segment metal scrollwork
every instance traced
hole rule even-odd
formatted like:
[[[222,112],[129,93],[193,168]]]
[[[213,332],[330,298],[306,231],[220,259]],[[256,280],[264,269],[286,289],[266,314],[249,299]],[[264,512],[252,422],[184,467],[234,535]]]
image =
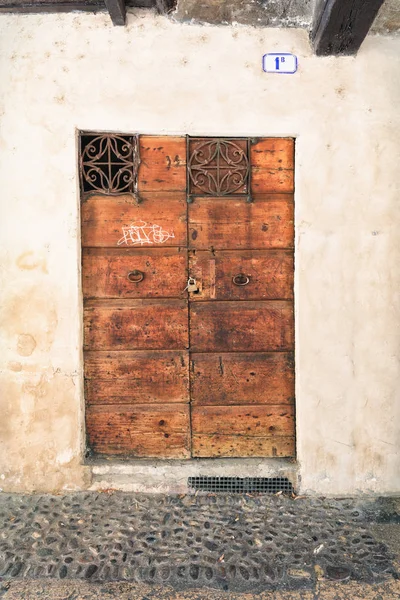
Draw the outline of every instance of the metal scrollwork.
[[[244,195],[248,193],[249,168],[248,145],[247,140],[240,140],[218,139],[208,139],[204,140],[192,138],[188,158],[189,194],[200,195],[229,196],[237,194]]]
[[[81,139],[81,147],[80,166],[82,191],[86,193],[100,192],[108,194],[131,193],[135,192],[138,164],[138,144],[135,136],[125,136],[112,134],[90,135],[82,134]]]

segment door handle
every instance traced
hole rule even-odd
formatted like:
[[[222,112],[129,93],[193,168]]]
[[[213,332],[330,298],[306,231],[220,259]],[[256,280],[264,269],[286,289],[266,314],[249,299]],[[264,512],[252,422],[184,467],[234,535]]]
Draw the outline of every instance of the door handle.
[[[240,273],[238,274],[233,276],[232,279],[233,284],[239,286],[243,286],[247,285],[250,281],[250,277],[243,274],[244,273]]]
[[[128,273],[127,277],[130,282],[135,283],[139,283],[143,280],[145,275],[144,272],[143,272],[139,270],[135,270],[128,272]]]

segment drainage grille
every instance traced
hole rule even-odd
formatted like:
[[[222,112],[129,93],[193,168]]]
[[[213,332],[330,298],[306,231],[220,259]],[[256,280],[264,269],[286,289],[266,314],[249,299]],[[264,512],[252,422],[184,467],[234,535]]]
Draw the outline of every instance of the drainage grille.
[[[267,478],[250,477],[246,478],[230,477],[218,477],[199,476],[188,478],[188,487],[193,489],[212,492],[241,493],[264,493],[275,494],[281,491],[285,494],[293,495],[293,485],[288,479],[283,477]]]

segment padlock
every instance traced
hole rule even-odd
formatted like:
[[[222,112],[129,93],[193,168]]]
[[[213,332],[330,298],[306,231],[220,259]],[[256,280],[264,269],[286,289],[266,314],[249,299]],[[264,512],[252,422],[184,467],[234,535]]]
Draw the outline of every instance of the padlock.
[[[196,292],[198,291],[198,287],[195,278],[191,277],[190,276],[188,280],[187,291],[190,293]]]

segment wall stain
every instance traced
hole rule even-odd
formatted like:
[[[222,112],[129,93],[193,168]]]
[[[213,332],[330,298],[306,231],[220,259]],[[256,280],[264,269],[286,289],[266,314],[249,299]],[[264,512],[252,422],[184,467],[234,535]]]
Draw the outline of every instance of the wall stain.
[[[55,332],[58,324],[58,319],[52,292],[49,288],[41,284],[27,287],[6,299],[1,308],[3,327],[4,333],[10,338],[10,342],[17,337],[17,351],[22,356],[29,356],[34,350],[32,339],[37,347],[42,351],[49,351],[54,341]]]
[[[44,273],[48,273],[46,260],[44,257],[40,258],[35,257],[35,253],[32,251],[26,251],[19,256],[16,261],[16,265],[23,270],[30,270],[41,269]]]
[[[14,361],[10,361],[8,364],[9,371],[10,370],[16,372],[20,372],[22,369],[22,365],[20,362]]]
[[[32,335],[28,334],[20,334],[18,337],[17,347],[17,351],[19,355],[24,356],[29,356],[33,353],[35,349],[37,344],[35,339]]]

